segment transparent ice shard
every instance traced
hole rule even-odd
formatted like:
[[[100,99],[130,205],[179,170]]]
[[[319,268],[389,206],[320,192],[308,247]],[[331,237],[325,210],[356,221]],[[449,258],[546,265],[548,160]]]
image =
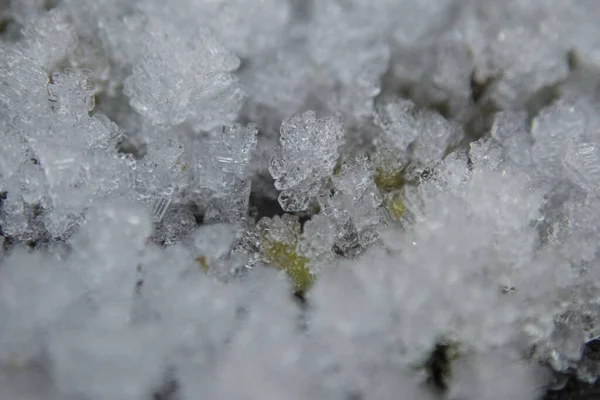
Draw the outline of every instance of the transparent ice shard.
[[[600,149],[597,143],[585,141],[578,141],[570,144],[563,163],[571,180],[586,190],[592,192],[596,192],[600,186]]]
[[[289,211],[301,211],[307,207],[309,198],[316,195],[321,183],[332,173],[339,156],[338,148],[345,143],[343,125],[337,118],[327,117],[318,119],[313,111],[308,111],[283,122],[281,129],[280,145],[276,149],[269,166],[269,171],[274,179],[276,188],[282,191],[283,199],[279,201],[286,210],[289,206]]]
[[[153,217],[155,222],[160,222],[163,218],[168,209],[170,204],[172,200],[173,190],[171,189],[162,194],[158,197],[155,200],[152,207],[152,211]]]

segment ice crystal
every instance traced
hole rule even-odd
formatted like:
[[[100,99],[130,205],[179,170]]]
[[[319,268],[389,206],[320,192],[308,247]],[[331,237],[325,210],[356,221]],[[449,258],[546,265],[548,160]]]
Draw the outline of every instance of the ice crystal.
[[[301,211],[307,209],[312,198],[317,195],[324,180],[332,174],[335,165],[339,156],[338,148],[344,143],[344,127],[338,119],[331,117],[317,118],[314,112],[309,111],[283,122],[281,129],[280,145],[275,151],[270,163],[269,170],[275,181],[275,187],[283,192],[279,196],[280,205],[287,211]]]
[[[549,370],[590,383],[600,377],[597,343],[600,332],[599,283],[600,127],[600,8],[595,0],[314,0],[103,0],[0,0],[0,399],[241,399],[539,399],[550,384]]]

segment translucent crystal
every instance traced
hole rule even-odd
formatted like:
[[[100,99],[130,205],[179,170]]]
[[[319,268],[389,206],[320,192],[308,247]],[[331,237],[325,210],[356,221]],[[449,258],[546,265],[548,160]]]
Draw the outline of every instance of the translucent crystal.
[[[330,253],[334,243],[336,233],[334,224],[326,217],[320,214],[317,214],[304,224],[302,235],[299,240],[298,249],[301,253],[312,259],[315,259]]]
[[[480,139],[479,141],[470,143],[469,158],[475,167],[486,168],[494,170],[498,169],[505,160],[502,147],[496,142],[491,140]]]
[[[533,139],[531,135],[526,113],[522,112],[517,112],[505,111],[496,114],[493,125],[491,129],[491,136],[495,139],[506,149],[508,157],[519,165],[529,165],[532,161],[531,155],[533,143]]]
[[[211,138],[208,148],[205,153],[211,157],[213,162],[207,160],[206,164],[201,167],[202,171],[212,170],[215,174],[219,170],[221,174],[228,175],[233,175],[241,179],[245,178],[248,172],[248,166],[253,152],[256,147],[258,130],[255,124],[249,124],[245,126],[238,124],[229,127],[223,127],[216,130]]]
[[[598,71],[600,64],[600,8],[595,0],[326,0],[58,0],[0,0],[0,399],[89,400],[206,399],[330,399],[337,400],[541,398],[548,382],[539,363],[590,383],[600,374],[595,348],[600,333],[599,280],[600,150]]]
[[[145,156],[140,160],[131,160],[130,165],[131,173],[134,183],[133,187],[138,200],[148,204],[155,210],[161,212],[155,212],[156,221],[160,220],[160,216],[168,211],[168,204],[177,200],[182,190],[189,185],[190,172],[194,168],[185,156],[184,147],[184,142],[179,135],[167,135],[146,123],[143,127],[145,135],[144,140],[147,144]]]
[[[192,234],[193,242],[191,246],[195,255],[195,261],[200,270],[223,281],[227,281],[243,272],[247,259],[243,252],[233,252],[240,242],[242,232],[239,226],[228,224],[220,224],[218,223],[202,227]]]
[[[335,0],[315,3],[309,37],[311,54],[314,61],[320,68],[323,82],[317,90],[319,97],[334,111],[340,113],[346,112],[357,118],[369,117],[373,110],[373,99],[380,91],[379,77],[386,71],[390,55],[389,47],[382,37],[386,22],[391,21],[385,17],[387,12],[391,11],[390,2],[366,3],[354,0],[349,2]],[[343,33],[346,38],[342,45],[336,38]]]
[[[52,81],[48,86],[49,99],[52,103],[53,109],[57,114],[63,117],[78,120],[87,116],[90,111],[94,108],[95,104],[94,96],[95,94],[95,87],[90,81],[91,72],[86,71],[70,71],[66,74],[60,73],[56,73],[52,75]]]
[[[447,105],[448,113],[459,117],[470,106],[471,100],[471,75],[474,67],[469,47],[464,43],[451,40],[443,40],[435,43],[434,56],[429,59],[422,78],[424,89],[424,95],[429,103]]]
[[[162,212],[162,218],[158,222],[158,216],[154,213],[154,220],[155,224],[153,233],[150,239],[155,243],[160,244],[164,244],[164,246],[170,246],[180,242],[187,237],[197,228],[197,223],[190,207],[177,203],[167,202],[169,203],[160,203]],[[165,199],[163,196],[159,199]]]
[[[246,68],[241,71],[241,79],[251,98],[258,103],[279,111],[284,116],[294,115],[299,111],[311,89],[311,82],[314,72],[305,48],[302,43],[291,42],[288,48],[280,49],[252,61]]]
[[[335,192],[333,195],[320,197],[319,201],[325,215],[336,223],[338,236],[351,235],[356,235],[358,242],[361,246],[366,246],[372,242],[376,236],[377,229],[385,223],[386,218],[382,207],[382,199],[373,179],[373,173],[366,156],[360,156],[343,163],[340,172],[332,177]],[[348,232],[349,223],[352,231]]]
[[[19,172],[20,166],[27,161],[27,155],[31,151],[25,138],[9,126],[5,117],[0,115],[0,137],[2,140],[3,145],[0,149],[0,175],[4,181],[5,186],[8,180]]]
[[[105,117],[98,115],[91,117],[87,114],[93,106],[93,87],[88,84],[88,74],[78,71],[70,71],[63,75],[57,74],[48,89],[51,101],[55,106],[52,111],[61,118],[58,122],[53,123],[48,132],[33,131],[28,135],[29,142],[36,153],[44,169],[49,188],[53,211],[49,216],[49,228],[55,235],[65,231],[94,198],[106,197],[127,191],[130,183],[127,164],[124,159],[117,154],[116,146],[121,134],[117,126]],[[84,134],[74,135],[80,129]],[[68,191],[70,196],[63,196]]]
[[[163,218],[168,209],[172,199],[172,195],[171,191],[167,191],[166,193],[156,198],[152,206],[152,213],[155,221],[160,222]]]
[[[247,217],[248,213],[251,189],[251,182],[248,180],[235,180],[229,187],[227,194],[221,193],[224,197],[211,197],[208,203],[205,216],[206,222],[229,222],[238,221]]]
[[[193,242],[194,248],[207,258],[209,261],[218,259],[228,255],[231,251],[236,241],[240,239],[240,234],[239,230],[236,226],[228,224],[214,224],[212,225],[204,226],[196,231],[193,236]]]
[[[10,112],[16,123],[28,125],[34,124],[36,112],[42,115],[47,111],[47,94],[48,75],[27,52],[22,49],[2,45],[0,48],[0,80],[3,90],[0,91],[0,102]],[[22,107],[26,104],[29,104],[24,114]]]
[[[472,50],[476,67],[475,78],[483,82],[490,77],[498,79],[491,89],[493,99],[503,108],[509,108],[517,103],[524,104],[531,95],[545,86],[549,86],[565,78],[568,73],[568,65],[565,56],[568,49],[560,39],[560,35],[547,34],[557,29],[552,26],[555,15],[541,3],[512,1],[505,3],[486,2],[463,8],[463,14],[460,25]],[[497,22],[505,19],[510,22],[506,24]]]
[[[424,163],[441,160],[449,147],[459,142],[464,134],[461,128],[451,123],[442,116],[436,112],[428,110],[423,110],[418,122],[420,132],[419,136],[414,143],[413,156],[415,159]]]
[[[276,0],[261,1],[253,0],[222,0],[202,4],[203,11],[199,13],[202,17],[202,21],[215,32],[224,45],[242,56],[251,56],[276,46],[284,33],[290,17],[291,11],[290,4]]]
[[[246,216],[248,209],[248,203],[250,194],[249,163],[257,142],[256,136],[258,131],[255,125],[251,124],[244,126],[237,124],[231,127],[218,128],[207,137],[194,139],[191,149],[187,150],[193,163],[191,170],[193,178],[193,190],[199,198],[198,201],[207,208],[205,218],[209,221],[217,220],[224,221],[232,221]]]
[[[400,17],[407,22],[400,25],[395,36],[399,48],[391,66],[391,72],[398,83],[410,90],[410,98],[422,105],[443,109],[445,115],[460,119],[467,117],[473,101],[471,86],[471,78],[474,67],[474,61],[468,44],[464,42],[464,38],[452,33],[452,28],[447,31],[436,29],[436,26],[445,24],[450,25],[454,23],[454,19],[447,13],[441,12],[447,7],[452,5],[450,1],[436,1],[425,7],[419,2],[406,2],[407,13]],[[434,13],[432,20],[411,20],[411,14],[416,13]],[[413,26],[418,22],[419,27]]]
[[[249,171],[249,163],[256,146],[257,128],[252,124],[245,126],[237,124],[229,127],[220,127],[204,135],[194,136],[184,129],[174,131],[177,135],[169,136],[158,130],[149,129],[147,153],[143,159],[135,162],[133,174],[135,178],[137,198],[153,206],[157,222],[166,213],[171,202],[179,202],[185,194],[191,194],[206,222],[213,221],[231,221],[237,218],[243,218],[247,214],[250,188]]]
[[[53,237],[66,233],[76,224],[80,215],[94,198],[109,196],[126,189],[128,179],[127,166],[117,153],[116,145],[122,135],[117,126],[101,115],[90,117],[89,112],[93,107],[94,88],[89,83],[90,74],[82,71],[67,71],[53,75],[53,81],[49,84],[47,76],[41,77],[37,68],[26,68],[26,64],[13,64],[13,73],[20,77],[13,84],[7,83],[15,92],[6,91],[7,97],[3,100],[9,114],[15,132],[5,131],[9,135],[17,135],[17,142],[27,143],[23,162],[29,165],[21,167],[21,174],[29,182],[24,191],[12,189],[11,202],[17,202],[22,193],[25,204],[20,208],[43,210],[44,224]],[[44,129],[36,128],[35,123],[44,124]],[[19,58],[18,53],[13,53],[6,61],[13,57]]]
[[[600,149],[598,143],[582,142],[576,142],[570,144],[565,157],[564,164],[572,181],[589,191],[597,191],[600,184]]]
[[[415,159],[423,163],[439,160],[443,157],[446,148],[460,139],[461,132],[435,111],[420,109],[410,100],[392,99],[378,104],[375,112],[374,121],[384,132],[387,139],[400,151],[406,151],[412,143],[412,154]]]
[[[198,30],[195,35],[189,38],[173,26],[149,19],[144,41],[145,55],[133,68],[132,74],[126,81],[124,90],[134,108],[157,125],[177,125],[189,120],[198,130],[210,130],[219,125],[228,124],[236,118],[245,96],[239,86],[237,78],[230,73],[239,66],[239,59],[225,49],[205,30]]]
[[[407,151],[409,145],[416,140],[420,133],[416,118],[417,111],[415,105],[409,100],[396,99],[391,101],[378,103],[375,110],[374,117],[374,123],[383,130],[389,140],[401,151]]]
[[[28,239],[35,236],[35,231],[37,230],[33,225],[29,217],[29,212],[19,195],[10,195],[6,194],[6,198],[2,203],[2,213],[0,213],[0,222],[2,226],[3,236],[10,236],[18,238]]]
[[[575,265],[583,266],[595,259],[598,248],[597,242],[593,239],[597,226],[596,218],[589,218],[596,213],[600,206],[599,200],[594,191],[588,192],[575,184],[566,183],[552,193],[551,201],[548,205],[546,214],[548,218],[548,240],[557,246],[557,250]]]
[[[77,44],[77,36],[71,23],[68,22],[68,18],[65,12],[59,9],[53,9],[47,13],[41,14],[30,24],[26,25],[23,32],[27,46],[27,51],[36,59],[40,66],[49,72],[60,62],[64,62],[65,58],[74,51]]]
[[[192,30],[196,23],[209,28],[222,44],[239,55],[248,58],[255,56],[278,45],[286,34],[285,30],[291,17],[291,4],[275,0],[219,0],[199,3],[193,0],[177,0],[173,3],[168,4],[152,1],[146,1],[141,4],[141,8],[149,15],[175,22],[184,32]]]
[[[338,147],[345,143],[344,134],[344,127],[338,119],[330,117],[317,119],[315,113],[310,110],[284,122],[281,127],[280,145],[276,150],[270,163],[269,170],[275,181],[276,188],[283,191],[280,196],[280,204],[288,211],[303,211],[308,205],[306,201],[300,201],[294,206],[293,200],[299,196],[306,197],[314,196],[321,182],[331,174],[339,156]],[[291,198],[293,202],[283,202],[282,198]],[[294,190],[298,188],[303,188],[300,193]]]
[[[564,176],[565,173],[563,163],[571,141],[583,136],[586,131],[587,120],[589,111],[585,104],[581,104],[573,105],[567,102],[556,102],[558,103],[544,109],[533,121],[531,131],[535,141],[533,149],[533,157],[539,167],[542,174],[550,176]]]

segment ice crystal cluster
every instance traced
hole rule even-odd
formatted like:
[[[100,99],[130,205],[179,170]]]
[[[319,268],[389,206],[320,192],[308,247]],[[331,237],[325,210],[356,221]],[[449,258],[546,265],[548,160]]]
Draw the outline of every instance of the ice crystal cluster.
[[[63,400],[329,399],[333,400],[442,399],[454,400],[539,399],[568,377],[593,384],[600,375],[600,358],[591,349],[600,335],[600,2],[594,0],[0,0],[0,399]]]

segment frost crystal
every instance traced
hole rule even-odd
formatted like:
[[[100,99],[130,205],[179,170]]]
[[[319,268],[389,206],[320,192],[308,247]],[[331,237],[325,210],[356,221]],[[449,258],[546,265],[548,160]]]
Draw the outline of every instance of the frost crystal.
[[[203,22],[214,31],[222,43],[228,48],[242,56],[255,55],[276,46],[288,23],[291,12],[291,6],[286,2],[275,0],[222,0],[202,4],[203,9],[201,14]]]
[[[569,398],[584,385],[569,384],[555,396],[543,392],[556,387],[551,374],[592,384],[600,377],[598,357],[600,270],[600,9],[597,0],[171,0],[0,0],[0,399],[57,400],[239,399],[434,400]]]
[[[285,116],[294,115],[299,111],[310,91],[310,80],[313,75],[313,67],[308,58],[305,47],[302,43],[292,42],[289,49],[282,49],[259,58],[249,65],[247,69],[241,71],[241,77],[244,87],[248,89],[251,98],[258,103],[270,107]]]
[[[594,192],[599,188],[600,182],[600,149],[598,143],[578,142],[570,145],[564,160],[564,164],[572,181],[587,190]]]
[[[420,109],[412,102],[408,100],[393,99],[377,105],[375,113],[374,121],[384,132],[389,142],[401,151],[407,151],[408,147],[412,145],[412,156],[418,161],[424,163],[441,160],[447,148],[460,139],[460,132],[442,116],[434,111]]]
[[[462,10],[463,15],[459,20],[458,27],[463,32],[470,47],[475,63],[475,80],[482,82],[490,78],[494,81],[490,90],[490,95],[497,104],[507,108],[516,102],[525,103],[528,97],[545,86],[549,86],[566,77],[568,73],[567,60],[563,57],[568,50],[559,35],[547,34],[557,28],[554,14],[547,14],[549,10],[543,3],[514,0],[500,4],[489,1],[475,4]],[[507,21],[506,25],[497,21]]]
[[[337,229],[338,247],[343,248],[346,252],[357,246],[365,247],[372,243],[376,237],[377,229],[384,224],[385,218],[382,208],[382,199],[373,179],[372,170],[365,156],[360,156],[343,163],[340,172],[332,177],[333,185],[335,191],[333,195],[320,197],[319,201],[325,215],[335,222]]]
[[[532,134],[535,140],[533,151],[533,157],[540,167],[540,173],[546,176],[563,177],[567,175],[575,183],[587,190],[593,190],[595,186],[594,173],[598,166],[595,153],[598,141],[598,137],[596,125],[599,120],[596,114],[595,105],[587,101],[579,101],[574,104],[566,101],[561,101],[543,110],[537,118],[532,122]]]
[[[386,27],[379,24],[373,24],[371,18],[380,19],[388,9],[388,1],[373,3],[366,3],[354,0],[348,1],[335,0],[315,3],[314,15],[309,36],[311,55],[322,71],[324,84],[317,94],[334,110],[340,113],[346,112],[357,118],[369,117],[372,112],[373,99],[380,91],[379,78],[387,68],[390,53],[389,46],[380,38]],[[342,32],[346,37],[342,44],[336,39]]]
[[[415,106],[411,101],[398,99],[398,100],[378,104],[375,111],[374,118],[374,123],[383,130],[389,140],[401,151],[407,151],[409,146],[418,136],[420,132],[416,118],[411,115],[417,113]]]
[[[284,122],[281,127],[280,144],[270,162],[269,171],[274,179],[276,188],[283,191],[279,197],[280,205],[287,211],[301,211],[307,209],[311,200],[318,192],[324,180],[331,175],[339,156],[338,148],[345,143],[343,126],[339,120],[333,117],[317,118],[314,112],[308,111]]]
[[[210,130],[219,125],[227,124],[235,119],[244,99],[244,94],[239,86],[237,78],[230,73],[239,67],[239,59],[220,45],[207,30],[200,29],[192,37],[181,36],[176,28],[150,19],[146,28],[146,34],[144,42],[145,54],[133,68],[132,75],[127,79],[124,90],[134,108],[157,125],[177,125],[187,121],[200,130]]]
[[[217,220],[234,221],[247,215],[250,190],[250,181],[248,177],[248,166],[256,145],[257,128],[252,123],[246,127],[238,124],[231,127],[218,128],[206,138],[195,139],[191,157],[194,161],[191,167],[194,181],[193,190],[200,198],[208,201],[205,219],[210,220]]]
[[[239,231],[235,226],[227,224],[214,224],[199,229],[194,233],[193,242],[194,249],[201,253],[200,256],[203,256],[207,258],[207,263],[210,263],[226,256],[229,255],[236,241],[239,240]]]
[[[65,13],[55,9],[46,14],[42,14],[31,24],[24,29],[23,34],[26,40],[28,51],[32,56],[38,60],[40,64],[45,70],[50,71],[54,68],[56,64],[63,61],[70,53],[74,51],[77,43],[77,37],[73,27],[67,20]]]
[[[499,142],[505,149],[509,157],[518,165],[526,166],[532,163],[532,154],[533,139],[531,135],[526,113],[518,112],[504,111],[496,115],[490,132],[491,136]]]
[[[279,44],[285,36],[285,29],[290,21],[292,9],[290,3],[276,0],[213,0],[206,2],[199,2],[192,0],[176,0],[170,4],[154,1],[142,1],[140,6],[146,13],[163,20],[168,19],[170,23],[175,23],[184,34],[189,33],[199,24],[211,30],[219,41],[230,50],[243,57],[248,57],[263,53]]]
[[[336,234],[335,230],[335,226],[330,219],[321,214],[317,214],[304,224],[303,232],[299,240],[298,250],[312,260],[314,265],[314,260],[322,259],[325,260],[330,256],[332,248],[334,244]]]

